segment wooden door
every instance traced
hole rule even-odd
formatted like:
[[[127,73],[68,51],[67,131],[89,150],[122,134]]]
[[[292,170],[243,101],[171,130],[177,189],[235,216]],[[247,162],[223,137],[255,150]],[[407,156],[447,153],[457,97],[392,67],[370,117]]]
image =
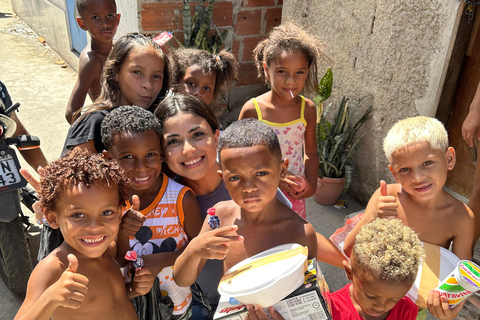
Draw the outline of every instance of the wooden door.
[[[477,163],[475,150],[467,145],[463,140],[461,130],[463,122],[468,113],[470,104],[474,96],[480,81],[480,20],[478,12],[477,13],[474,22],[467,50],[463,58],[463,62],[458,83],[449,117],[447,124],[450,145],[454,147],[456,151],[457,161],[454,169],[449,172],[446,187],[465,198],[469,198],[471,192],[473,187],[473,179]],[[475,146],[478,147],[478,142]]]

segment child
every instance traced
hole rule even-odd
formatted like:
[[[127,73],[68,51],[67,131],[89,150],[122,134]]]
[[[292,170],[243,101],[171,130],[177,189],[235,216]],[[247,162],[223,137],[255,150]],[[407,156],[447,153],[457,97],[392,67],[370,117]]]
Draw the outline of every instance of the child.
[[[415,281],[418,270],[424,255],[420,240],[416,234],[411,228],[406,226],[398,219],[375,219],[374,221],[363,226],[355,239],[355,243],[353,247],[350,262],[344,261],[345,270],[348,278],[352,283],[337,291],[331,295],[333,320],[364,319],[385,319],[389,320],[400,319],[416,319],[418,310],[415,304],[405,296]]]
[[[170,61],[157,44],[151,39],[139,34],[129,33],[118,40],[113,47],[105,63],[102,75],[102,88],[100,96],[92,106],[84,108],[85,112],[70,128],[63,148],[62,155],[67,154],[69,149],[76,147],[84,148],[96,154],[106,149],[102,142],[100,130],[103,119],[113,108],[123,105],[130,105],[134,104],[146,109],[153,111],[159,98],[163,97],[168,89]],[[37,259],[40,261],[63,241],[60,234],[45,224],[41,231],[40,246]]]
[[[238,118],[256,118],[266,123],[272,127],[277,135],[282,149],[282,157],[289,159],[288,174],[282,180],[280,188],[293,204],[292,209],[306,219],[305,198],[309,197],[314,194],[317,186],[318,164],[318,159],[316,139],[316,109],[314,103],[300,95],[304,88],[308,91],[316,92],[318,50],[315,39],[298,27],[292,24],[284,24],[273,29],[268,38],[260,42],[254,50],[255,62],[259,76],[264,79],[271,88],[271,90],[245,103]]]
[[[110,155],[119,161],[131,181],[129,192],[130,196],[137,195],[140,202],[140,212],[144,218],[138,221],[143,224],[139,231],[128,237],[123,232],[119,234],[117,258],[123,258],[127,250],[133,250],[143,258],[145,265],[159,278],[161,291],[167,292],[174,303],[173,314],[175,318],[181,318],[187,314],[191,300],[190,288],[179,288],[172,280],[173,265],[176,259],[191,238],[196,236],[200,230],[202,221],[198,204],[192,191],[188,188],[175,182],[161,173],[163,154],[161,147],[162,130],[159,121],[151,112],[135,106],[123,106],[115,109],[106,116],[101,127],[102,139]]]
[[[153,40],[140,34],[131,33],[122,37],[115,43],[105,63],[102,76],[102,90],[100,96],[92,106],[85,108],[85,112],[72,126],[69,130],[64,147],[63,154],[69,149],[78,146],[88,149],[93,152],[102,152],[105,148],[101,140],[100,131],[101,122],[105,116],[113,108],[124,105],[134,105],[153,111],[159,99],[164,96],[168,89],[169,82],[170,66],[169,58]]]
[[[209,53],[203,50],[195,49],[180,49],[176,51],[177,61],[173,76],[174,81],[173,88],[176,92],[180,92],[193,95],[195,96],[207,105],[215,105],[222,99],[222,95],[226,95],[236,80],[238,71],[238,63],[233,55],[223,50],[217,55]]]
[[[308,258],[316,257],[317,253],[316,233],[311,225],[278,200],[276,192],[281,178],[285,177],[288,160],[282,161],[279,142],[273,130],[267,125],[255,119],[245,119],[232,123],[220,137],[219,146],[220,173],[233,200],[220,202],[215,205],[216,214],[220,219],[220,228],[212,230],[205,219],[200,235],[191,242],[175,263],[174,274],[175,282],[181,286],[191,285],[196,279],[207,259],[223,259],[224,273],[239,262],[262,251],[285,243],[298,243],[309,248]]]
[[[124,172],[116,161],[107,161],[102,155],[92,154],[82,149],[75,149],[68,156],[51,163],[41,180],[41,204],[45,211],[45,216],[52,228],[60,228],[65,241],[36,266],[29,280],[26,298],[14,319],[136,319],[135,311],[128,299],[148,292],[153,282],[153,277],[147,267],[137,273],[128,294],[118,265],[114,259],[115,241],[119,228],[122,207],[127,199],[128,182]]]
[[[75,119],[74,114],[83,107],[87,93],[94,102],[100,94],[101,88],[100,80],[104,63],[112,48],[114,38],[120,19],[120,14],[118,14],[115,0],[76,0],[76,5],[79,16],[77,22],[80,28],[88,32],[91,38],[91,43],[86,46],[81,52],[79,60],[79,74],[77,82],[71,94],[66,110],[65,117],[71,125]]]
[[[389,162],[389,168],[398,183],[387,185],[384,181],[380,181],[380,187],[371,198],[367,206],[364,216],[346,238],[344,247],[345,253],[349,256],[356,235],[362,226],[378,217],[396,217],[416,232],[421,240],[448,249],[452,244],[452,252],[461,259],[470,260],[472,256],[472,245],[475,224],[473,214],[469,208],[442,189],[447,179],[447,172],[453,169],[455,164],[455,150],[448,146],[448,135],[441,122],[433,118],[419,116],[402,120],[396,123],[389,131],[384,141],[384,150]]]

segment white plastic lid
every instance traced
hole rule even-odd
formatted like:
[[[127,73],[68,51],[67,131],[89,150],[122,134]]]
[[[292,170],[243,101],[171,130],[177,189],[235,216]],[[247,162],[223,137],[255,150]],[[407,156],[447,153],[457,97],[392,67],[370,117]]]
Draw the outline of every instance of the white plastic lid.
[[[238,270],[248,264],[259,260],[274,254],[284,252],[302,247],[300,244],[284,244],[265,251],[246,259],[232,267],[224,276],[220,282],[218,289],[221,295],[233,297],[239,297],[244,295],[248,295],[267,288],[273,285],[279,280],[290,276],[297,271],[299,267],[305,263],[307,256],[300,252],[290,257],[276,261],[271,262],[251,269],[242,271],[237,275],[228,281],[223,280],[233,272]],[[303,272],[299,276],[303,280],[304,275]],[[296,282],[296,279],[291,280]]]

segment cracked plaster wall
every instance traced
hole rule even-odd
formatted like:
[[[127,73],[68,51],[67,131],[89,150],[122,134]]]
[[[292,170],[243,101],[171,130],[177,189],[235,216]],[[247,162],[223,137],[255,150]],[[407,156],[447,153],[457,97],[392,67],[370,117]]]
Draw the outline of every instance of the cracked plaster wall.
[[[350,192],[360,200],[366,202],[378,186],[379,180],[385,179],[389,182],[394,182],[382,147],[383,140],[389,128],[398,120],[406,117],[420,115],[435,116],[439,96],[442,90],[446,69],[457,28],[457,12],[462,9],[460,0],[427,0],[423,1],[403,0],[382,1],[378,0],[349,1],[345,0],[293,0],[284,2],[283,6],[282,21],[295,21],[311,33],[315,34],[324,44],[324,51],[327,57],[319,73],[323,74],[327,67],[332,67],[334,81],[332,97],[326,103],[332,102],[337,105],[344,94],[354,100],[367,95],[373,95],[368,103],[373,104],[376,110],[370,123],[363,127],[368,131],[354,159],[355,170],[354,179]]]

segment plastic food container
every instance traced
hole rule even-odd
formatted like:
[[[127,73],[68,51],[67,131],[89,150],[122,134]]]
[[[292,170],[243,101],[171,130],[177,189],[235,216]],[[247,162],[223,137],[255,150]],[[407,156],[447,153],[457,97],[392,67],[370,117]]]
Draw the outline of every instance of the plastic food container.
[[[471,261],[461,260],[453,272],[446,278],[442,282],[437,288],[436,290],[446,295],[450,307],[451,309],[476,291],[480,290],[480,267]]]
[[[239,301],[244,304],[257,304],[264,308],[268,307],[278,302],[302,285],[304,281],[304,274],[307,268],[307,264],[308,248],[297,244],[285,244],[270,249],[244,260],[231,268],[222,278],[219,285],[218,290],[222,296],[231,297]]]

